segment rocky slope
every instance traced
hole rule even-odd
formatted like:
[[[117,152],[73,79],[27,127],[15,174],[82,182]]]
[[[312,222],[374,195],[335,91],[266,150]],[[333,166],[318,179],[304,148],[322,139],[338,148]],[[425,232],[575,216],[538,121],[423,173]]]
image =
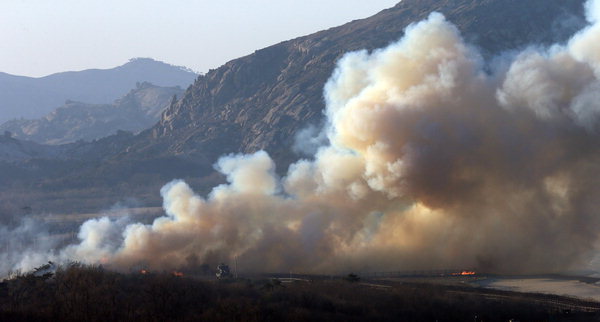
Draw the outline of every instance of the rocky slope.
[[[530,44],[544,44],[564,40],[583,25],[583,0],[403,0],[399,4],[372,17],[258,50],[254,54],[234,60],[198,78],[179,101],[169,107],[155,126],[137,135],[122,133],[98,141],[92,144],[75,145],[67,152],[70,160],[58,162],[31,159],[22,166],[0,164],[0,181],[25,187],[46,193],[74,187],[93,189],[96,198],[107,197],[103,201],[130,196],[146,196],[145,202],[158,204],[160,199],[157,192],[161,185],[172,178],[183,178],[196,188],[210,186],[220,178],[213,176],[212,164],[224,153],[250,152],[265,148],[276,160],[279,172],[285,171],[288,164],[301,156],[291,153],[291,146],[298,131],[310,124],[320,125],[324,105],[322,93],[324,84],[330,76],[338,59],[349,51],[380,48],[401,37],[406,26],[427,17],[431,11],[443,12],[450,21],[455,23],[469,42],[480,47],[487,59],[504,51],[517,49]],[[89,204],[89,195],[81,196]]]
[[[147,81],[159,86],[180,86],[185,88],[191,84],[198,75],[184,68],[145,58],[132,59],[124,65],[109,69],[92,69],[83,71],[58,73],[39,78],[35,78],[12,75],[0,72],[0,123],[16,118],[25,118],[30,119],[42,117],[68,100],[98,104],[104,104],[109,103],[135,86],[136,82]]]
[[[331,74],[337,60],[345,53],[362,49],[373,50],[400,38],[405,27],[410,23],[424,19],[432,11],[440,12],[457,25],[467,40],[480,47],[488,58],[495,54],[530,44],[543,44],[565,39],[583,25],[582,0],[404,0],[399,4],[372,17],[258,50],[253,54],[230,62],[200,77],[177,104],[168,109],[159,123],[153,129],[150,135],[144,135],[136,139],[134,152],[152,148],[159,144],[164,154],[193,156],[213,162],[220,154],[235,152],[251,152],[264,148],[285,164],[297,157],[289,153],[296,133],[309,124],[319,124],[324,106],[322,95],[324,84]]]
[[[61,144],[74,142],[80,140],[90,141],[111,135],[120,130],[128,131],[136,133],[152,126],[158,121],[162,112],[170,104],[174,97],[181,96],[183,90],[179,87],[159,87],[146,82],[138,83],[136,88],[112,104],[92,104],[69,101],[42,118],[34,120],[17,119],[6,122],[0,126],[0,132],[9,131],[14,138],[29,140],[46,144]]]

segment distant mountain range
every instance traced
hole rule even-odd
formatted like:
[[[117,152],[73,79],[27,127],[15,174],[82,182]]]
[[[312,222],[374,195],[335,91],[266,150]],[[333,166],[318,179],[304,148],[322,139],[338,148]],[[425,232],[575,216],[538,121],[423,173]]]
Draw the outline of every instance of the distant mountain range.
[[[110,103],[124,93],[135,87],[138,82],[149,82],[159,86],[179,86],[185,88],[191,84],[198,75],[185,68],[171,65],[148,58],[136,58],[121,66],[110,69],[92,69],[80,71],[59,73],[39,78],[34,78],[0,73],[0,123],[17,118],[35,119],[50,113],[53,109],[61,105],[67,100],[97,104],[105,104]]]
[[[137,87],[121,98],[117,100],[112,104],[93,104],[69,101],[42,118],[33,120],[17,119],[0,124],[0,134],[8,130],[14,138],[34,141],[39,143],[52,144],[61,144],[74,142],[80,140],[90,141],[114,134],[119,130],[128,131],[136,133],[152,126],[159,120],[162,112],[177,97],[181,96],[184,91],[179,86],[173,87],[159,87],[147,82],[137,83]]]
[[[18,162],[0,161],[0,182],[14,194],[20,190],[19,198],[29,206],[62,211],[74,211],[89,207],[103,207],[126,196],[136,197],[147,205],[159,205],[160,199],[157,192],[161,185],[174,178],[183,178],[200,192],[222,179],[214,174],[213,163],[224,153],[252,152],[261,149],[267,150],[277,162],[278,172],[284,172],[288,164],[300,157],[291,151],[295,135],[309,124],[319,125],[323,118],[323,87],[340,57],[349,51],[380,48],[401,37],[406,26],[427,17],[433,11],[441,12],[458,27],[467,41],[479,47],[487,59],[504,51],[518,49],[529,44],[547,44],[557,41],[563,41],[584,25],[583,0],[404,0],[395,6],[369,18],[356,21],[307,36],[283,42],[230,62],[199,77],[178,100],[165,111],[157,124],[137,135],[122,132],[95,142],[70,144],[61,153],[61,159],[32,158]],[[152,80],[148,80],[159,85],[174,85]],[[94,100],[72,97],[77,100],[93,102]]]

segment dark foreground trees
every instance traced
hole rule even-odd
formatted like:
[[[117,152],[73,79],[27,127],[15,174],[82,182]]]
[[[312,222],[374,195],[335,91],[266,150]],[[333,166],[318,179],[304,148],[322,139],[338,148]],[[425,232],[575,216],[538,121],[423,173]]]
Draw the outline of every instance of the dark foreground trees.
[[[491,296],[448,287],[423,284],[401,284],[384,287],[359,282],[349,283],[343,280],[299,281],[266,288],[264,284],[270,280],[241,280],[209,281],[188,277],[178,277],[171,273],[138,273],[122,274],[105,270],[100,267],[73,264],[59,269],[53,274],[36,273],[24,274],[0,284],[0,321],[118,321],[122,320],[153,321],[377,321],[505,321],[512,319],[523,321],[592,321],[600,319],[598,314],[564,310],[549,306],[538,298],[529,300],[521,295],[515,295],[514,299],[507,295]]]

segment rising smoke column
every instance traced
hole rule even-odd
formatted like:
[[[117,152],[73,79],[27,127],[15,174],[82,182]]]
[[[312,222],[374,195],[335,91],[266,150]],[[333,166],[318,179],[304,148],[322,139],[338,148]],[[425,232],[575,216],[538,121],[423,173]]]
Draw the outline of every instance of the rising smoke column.
[[[600,96],[600,1],[592,1],[587,4],[589,25],[566,44],[543,49],[529,48],[497,66],[486,66],[478,51],[464,42],[457,28],[436,12],[426,20],[409,26],[401,40],[375,52],[362,51],[346,54],[325,87],[328,145],[321,147],[312,158],[292,164],[285,178],[276,177],[273,160],[263,150],[250,155],[228,155],[218,161],[215,168],[227,176],[228,183],[215,188],[207,197],[197,196],[184,181],[172,181],[161,190],[166,214],[149,225],[114,222],[104,218],[84,223],[79,235],[82,243],[67,247],[54,256],[64,260],[102,261],[123,269],[136,265],[157,269],[170,269],[203,263],[232,262],[234,257],[243,271],[345,272],[352,270],[390,270],[471,267],[489,271],[518,273],[555,272],[586,265],[596,253],[600,226],[600,139],[599,128]]]

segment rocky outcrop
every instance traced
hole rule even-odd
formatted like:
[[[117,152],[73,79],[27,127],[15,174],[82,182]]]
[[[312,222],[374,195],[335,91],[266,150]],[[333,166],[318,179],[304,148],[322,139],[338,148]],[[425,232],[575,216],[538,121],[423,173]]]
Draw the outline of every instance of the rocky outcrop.
[[[170,107],[149,135],[138,137],[132,152],[149,149],[158,144],[165,154],[206,158],[212,162],[221,154],[235,152],[252,152],[264,148],[285,164],[297,157],[289,153],[296,132],[309,124],[319,124],[324,106],[322,93],[325,82],[330,76],[338,59],[347,52],[364,49],[371,50],[381,47],[401,37],[404,28],[409,24],[423,19],[433,11],[443,12],[460,29],[466,39],[482,49],[487,58],[504,51],[516,49],[529,44],[543,44],[564,40],[584,24],[581,0],[403,0],[399,4],[372,17],[258,50],[254,54],[234,60],[198,78],[178,103]]]
[[[81,140],[90,141],[114,134],[119,130],[128,131],[136,133],[148,128],[156,123],[164,109],[169,106],[172,100],[184,92],[180,87],[159,87],[146,82],[138,83],[136,88],[112,104],[92,104],[69,101],[49,114],[42,118],[34,120],[19,119],[6,122],[0,126],[0,132],[10,131],[15,138],[34,141],[39,143],[55,145],[69,143]]]

